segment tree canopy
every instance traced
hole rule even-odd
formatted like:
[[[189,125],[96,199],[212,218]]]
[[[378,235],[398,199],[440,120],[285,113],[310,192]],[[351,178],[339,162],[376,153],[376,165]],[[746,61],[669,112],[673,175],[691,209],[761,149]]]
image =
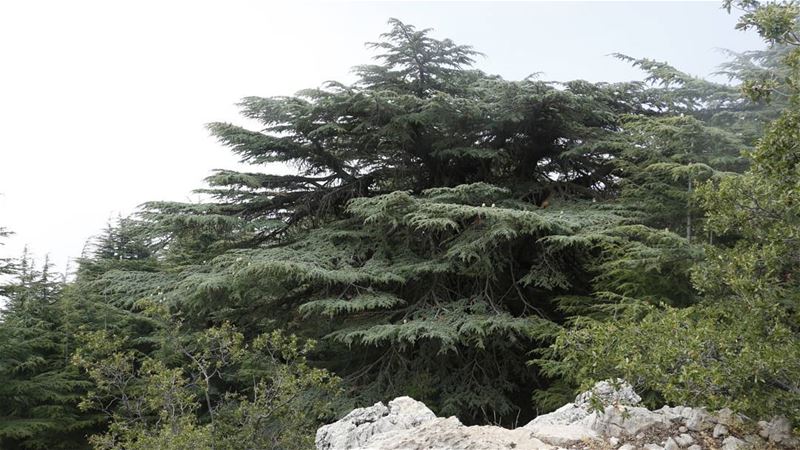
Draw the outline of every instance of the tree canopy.
[[[666,63],[617,55],[645,72],[645,80],[619,83],[503,79],[474,68],[478,51],[392,18],[378,41],[367,45],[377,53],[373,63],[356,67],[352,85],[335,82],[282,97],[246,97],[239,106],[253,128],[227,123],[209,123],[209,131],[252,169],[215,171],[199,191],[209,200],[200,203],[148,202],[133,216],[118,219],[85,251],[72,281],[55,278],[46,264],[39,270],[27,259],[0,262],[0,271],[12,277],[1,293],[9,298],[0,327],[0,445],[4,448],[188,449],[307,448],[317,426],[354,406],[408,394],[442,414],[458,416],[465,422],[512,424],[564,403],[581,387],[603,378],[622,376],[646,391],[648,401],[678,401],[730,407],[761,416],[777,410],[796,419],[798,373],[796,194],[797,165],[796,58],[791,7],[744,2],[741,28],[755,28],[775,45],[762,53],[737,54],[721,70],[741,87],[691,77]],[[294,174],[278,175],[264,170],[273,162],[294,167]]]

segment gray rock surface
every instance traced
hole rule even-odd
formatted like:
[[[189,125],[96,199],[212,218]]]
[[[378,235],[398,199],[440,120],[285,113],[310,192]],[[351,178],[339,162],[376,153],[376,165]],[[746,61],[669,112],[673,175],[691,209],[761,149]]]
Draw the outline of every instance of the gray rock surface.
[[[711,427],[712,426],[711,417],[703,408],[696,408],[687,413],[685,409],[682,416],[686,418],[685,425],[689,430],[696,431],[702,431]]]
[[[664,449],[667,450],[680,450],[681,446],[676,442],[676,440],[671,437],[669,438],[668,438],[664,445]]]
[[[727,435],[728,433],[728,428],[724,425],[721,423],[717,423],[714,427],[712,433],[712,437],[716,438]]]
[[[399,397],[389,402],[388,407],[379,402],[371,407],[356,409],[334,424],[323,426],[317,430],[315,442],[318,450],[330,450],[363,448],[373,436],[393,431],[410,429],[437,418],[433,412],[423,403],[408,397]]]
[[[757,422],[761,430],[759,434],[764,438],[776,443],[785,443],[795,445],[797,444],[797,439],[792,437],[792,426],[788,419],[781,417],[776,417],[769,422],[763,421]]]
[[[494,426],[464,426],[454,416],[446,419],[440,418],[426,422],[414,429],[412,434],[405,430],[398,430],[382,434],[371,439],[362,447],[353,447],[374,450],[431,450],[435,449],[496,450],[514,449],[519,450],[555,450],[554,446],[548,445],[533,437],[531,433],[521,428],[511,430]]]
[[[746,442],[733,436],[729,436],[723,440],[722,445],[722,450],[734,450],[741,449],[746,447]]]
[[[597,438],[597,432],[583,421],[591,416],[586,406],[585,402],[581,407],[573,403],[566,405],[551,413],[537,417],[523,428],[529,430],[537,438],[554,445],[565,446],[588,439],[593,439]]]
[[[620,379],[613,382],[605,381],[597,383],[592,389],[578,396],[574,403],[565,405],[552,413],[539,416],[524,427],[532,431],[535,437],[553,445],[566,446],[583,441],[597,439],[601,436],[621,438],[627,436],[631,436],[654,427],[666,427],[670,422],[664,416],[637,406],[641,399],[629,384]]]
[[[595,431],[580,424],[575,424],[571,425],[536,425],[526,426],[522,428],[528,430],[534,437],[550,444],[562,447],[566,447],[584,441],[598,439],[598,435]]]
[[[611,405],[638,405],[641,401],[641,397],[636,393],[631,385],[622,379],[601,381],[595,384],[592,389],[577,396],[574,403],[578,407],[590,408],[593,403],[605,407]]]
[[[580,422],[600,435],[619,437],[634,436],[640,433],[655,428],[666,428],[670,426],[670,421],[665,417],[642,407],[627,407],[609,406],[601,413],[594,412]]]
[[[691,446],[694,442],[694,438],[691,435],[684,433],[674,438],[678,445],[683,448]]]
[[[316,433],[316,449],[321,450],[357,449],[366,450],[417,450],[440,449],[489,450],[511,449],[524,450],[554,450],[555,448],[533,437],[531,432],[522,428],[514,430],[491,426],[465,426],[455,417],[439,418],[421,402],[407,397],[400,397],[389,402],[388,407],[379,402],[370,407],[356,409],[336,423],[321,427]]]
[[[525,426],[512,430],[494,426],[465,426],[455,417],[439,418],[424,404],[408,397],[400,397],[386,404],[378,403],[370,407],[356,409],[337,422],[317,429],[316,450],[500,450],[504,449],[527,450],[615,449],[620,450],[646,449],[651,450],[700,450],[708,448],[731,450],[766,447],[768,440],[776,448],[799,448],[797,438],[791,434],[791,424],[783,417],[758,423],[761,436],[738,434],[738,424],[750,419],[723,409],[713,415],[702,408],[668,406],[652,411],[638,405],[641,400],[630,385],[621,380],[600,382],[590,390],[576,397],[575,402],[563,406],[554,412],[539,416]]]
[[[735,425],[741,421],[737,416],[730,408],[724,408],[716,412],[716,416],[718,423],[728,426]]]

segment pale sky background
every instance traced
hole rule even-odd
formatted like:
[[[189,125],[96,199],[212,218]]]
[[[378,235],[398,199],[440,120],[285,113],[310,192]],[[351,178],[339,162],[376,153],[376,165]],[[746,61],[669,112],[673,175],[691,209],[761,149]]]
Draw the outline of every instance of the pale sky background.
[[[39,259],[48,253],[62,272],[69,258],[78,256],[86,240],[100,231],[111,217],[132,212],[141,203],[151,200],[193,200],[192,192],[214,168],[236,168],[236,159],[207,134],[203,124],[213,121],[241,122],[234,103],[244,96],[288,95],[328,80],[352,81],[351,66],[368,62],[372,54],[362,45],[387,30],[386,21],[392,16],[422,28],[435,28],[433,36],[471,45],[488,56],[478,61],[477,68],[515,80],[540,71],[547,80],[621,81],[641,78],[640,72],[606,55],[615,52],[664,60],[693,75],[708,76],[725,58],[718,48],[740,51],[762,47],[756,34],[734,31],[735,18],[720,10],[720,2],[598,2],[518,3],[402,2],[142,1],[26,1],[0,2],[0,225],[17,233],[0,250],[0,256],[18,256],[26,243]]]

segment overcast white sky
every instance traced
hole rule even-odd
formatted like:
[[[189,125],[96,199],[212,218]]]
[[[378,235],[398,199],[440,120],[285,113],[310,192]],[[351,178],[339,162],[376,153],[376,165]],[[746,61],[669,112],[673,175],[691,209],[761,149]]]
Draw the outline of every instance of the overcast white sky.
[[[470,44],[488,56],[478,61],[478,68],[516,80],[534,72],[544,72],[543,79],[562,80],[618,81],[641,78],[641,73],[606,55],[615,52],[664,60],[694,75],[708,76],[724,58],[718,47],[742,51],[762,46],[756,35],[734,31],[735,19],[720,9],[720,2],[514,3],[399,2],[147,1],[24,1],[0,2],[0,225],[15,231],[17,235],[0,248],[0,256],[18,256],[26,243],[39,258],[48,252],[61,271],[69,258],[78,256],[86,240],[103,228],[110,217],[132,212],[138,204],[151,200],[188,200],[213,168],[235,168],[237,160],[208,136],[203,124],[213,121],[240,122],[234,102],[247,95],[286,95],[331,79],[350,81],[350,67],[367,62],[371,54],[362,46],[386,30],[386,20],[392,16],[420,27],[434,27],[436,37],[449,37],[462,44]]]

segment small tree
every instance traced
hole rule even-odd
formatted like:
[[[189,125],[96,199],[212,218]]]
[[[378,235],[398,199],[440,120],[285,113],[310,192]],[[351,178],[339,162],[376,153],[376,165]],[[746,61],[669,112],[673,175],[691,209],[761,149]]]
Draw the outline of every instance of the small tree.
[[[68,326],[63,314],[61,298],[63,280],[52,272],[52,268],[46,259],[41,269],[37,269],[27,253],[19,260],[12,263],[16,270],[14,276],[4,291],[8,299],[0,323],[0,422],[0,446],[11,449],[28,448],[78,449],[84,447],[82,434],[97,426],[99,417],[79,414],[77,403],[89,384],[68,362],[72,339],[67,330]]]
[[[82,334],[82,344],[73,358],[73,363],[87,373],[95,385],[81,404],[82,409],[100,411],[110,418],[110,426],[106,433],[93,436],[91,442],[95,449],[163,449],[167,450],[265,448],[301,449],[313,444],[313,432],[322,419],[328,418],[338,390],[337,379],[324,370],[309,368],[304,355],[313,348],[313,341],[301,346],[296,337],[274,332],[246,342],[243,335],[226,323],[195,334],[185,333],[180,322],[158,303],[144,302],[142,313],[157,324],[158,348],[152,355],[142,355],[123,339],[101,330]],[[239,381],[250,382],[250,388],[230,393],[227,388]]]

